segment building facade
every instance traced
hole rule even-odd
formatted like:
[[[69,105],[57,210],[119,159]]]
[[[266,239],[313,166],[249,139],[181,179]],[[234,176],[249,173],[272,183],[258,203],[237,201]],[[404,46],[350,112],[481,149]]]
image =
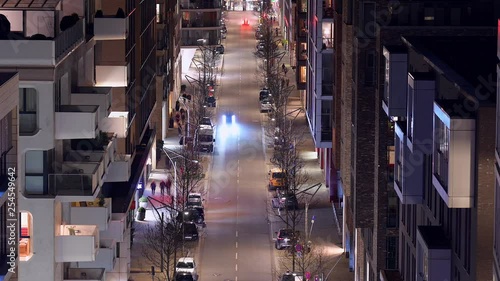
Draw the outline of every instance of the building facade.
[[[374,280],[380,278],[394,280],[414,280],[416,266],[411,256],[402,257],[401,237],[399,216],[404,212],[409,213],[399,206],[399,199],[394,184],[397,149],[395,138],[397,116],[391,116],[384,101],[385,86],[390,82],[385,78],[387,72],[383,46],[388,45],[396,54],[401,43],[401,35],[444,36],[466,35],[481,34],[477,26],[487,26],[498,9],[493,1],[468,1],[459,3],[447,1],[400,1],[396,3],[385,1],[336,1],[334,5],[334,34],[342,39],[333,46],[336,58],[334,80],[334,100],[340,103],[335,112],[333,118],[333,165],[338,153],[338,191],[333,198],[342,196],[344,224],[344,249],[349,260],[350,268],[355,272],[356,280]],[[393,59],[396,65],[401,58],[395,55]],[[465,27],[474,25],[467,34]],[[407,72],[411,69],[401,69],[393,71]],[[407,91],[402,85],[398,91]],[[398,109],[406,113],[406,107]],[[416,225],[424,225],[420,222]]]
[[[131,232],[136,200],[151,166],[149,159],[154,157],[155,128],[149,119],[156,104],[156,41],[155,2],[131,0],[105,1],[62,1],[24,4],[19,1],[7,1],[0,5],[0,19],[5,26],[0,42],[0,71],[5,72],[16,70],[19,74],[18,96],[19,101],[18,173],[20,223],[18,280],[129,280],[130,265]]]
[[[19,172],[17,162],[18,134],[19,78],[17,73],[1,73],[0,76],[0,195],[0,257],[1,261],[0,276],[0,280],[8,281],[17,278],[17,270],[19,249],[16,235],[18,232],[18,225],[12,226],[12,219],[17,219],[18,195],[18,183],[16,180]],[[11,234],[15,235],[13,238]]]
[[[186,0],[180,0],[180,12],[182,16],[181,43],[182,47],[196,47],[200,45],[206,45],[213,46],[221,43],[221,31],[222,25],[221,20],[223,4],[221,0],[198,0],[194,1]]]
[[[491,280],[497,281],[500,280],[500,208],[499,210],[500,202],[500,170],[497,163],[500,163],[500,119],[500,75],[500,65],[497,64],[497,77],[496,84],[497,96],[496,119],[496,129],[495,152],[495,159],[497,164],[495,166],[495,200],[494,228],[494,232],[493,257],[493,276]],[[500,39],[497,43],[497,61],[500,60]],[[500,33],[500,20],[498,20],[498,30]]]

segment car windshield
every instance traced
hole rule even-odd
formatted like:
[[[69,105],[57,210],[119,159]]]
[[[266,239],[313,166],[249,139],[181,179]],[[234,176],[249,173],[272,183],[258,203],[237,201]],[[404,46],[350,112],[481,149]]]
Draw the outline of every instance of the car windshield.
[[[212,125],[211,120],[208,118],[202,118],[200,122],[200,125]]]
[[[215,101],[215,97],[214,96],[210,96],[205,99],[209,102],[211,102]]]
[[[275,172],[277,173],[273,173],[272,176],[274,178],[281,179],[285,178],[285,173],[281,172]]]
[[[178,262],[177,264],[177,268],[191,269],[195,267],[194,266],[193,263],[189,262]]]
[[[281,280],[282,281],[295,281],[295,276],[291,275],[284,275]]]
[[[280,237],[291,237],[292,231],[290,230],[281,230],[279,234]]]
[[[212,135],[199,135],[199,141],[202,142],[212,142],[213,140],[213,139]]]
[[[180,275],[176,277],[176,281],[192,281],[194,280],[192,276],[193,275]]]

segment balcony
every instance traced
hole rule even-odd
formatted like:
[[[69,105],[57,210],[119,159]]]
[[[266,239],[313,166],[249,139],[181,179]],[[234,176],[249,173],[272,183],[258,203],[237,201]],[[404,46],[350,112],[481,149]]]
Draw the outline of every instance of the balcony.
[[[99,190],[102,184],[102,178],[104,174],[104,162],[94,163],[62,162],[54,174],[49,174],[49,194],[60,197],[60,200],[67,202],[82,201],[93,201]]]
[[[104,281],[106,280],[105,275],[105,269],[103,268],[89,268],[85,269],[77,268],[69,268],[67,273],[64,278],[63,281]]]
[[[18,67],[27,66],[54,66],[71,51],[85,41],[85,20],[80,20],[73,26],[57,34],[55,38],[47,37],[41,40],[34,40],[29,37],[25,37],[24,34],[20,34],[12,32],[8,36],[9,40],[0,40],[0,66],[14,66]]]
[[[128,65],[124,62],[106,62],[100,61],[96,63],[96,69],[95,73],[96,81],[96,87],[126,87],[128,84]]]
[[[407,145],[406,128],[406,123],[401,121],[395,123],[395,159],[394,174],[394,188],[402,204],[420,204],[423,202],[425,181],[424,173],[429,169],[429,157],[420,150],[415,150],[411,152]]]
[[[63,105],[58,112],[55,113],[55,139],[59,140],[66,139],[93,139],[98,135],[97,132],[99,119],[98,112],[99,106],[79,105]]]
[[[99,127],[103,132],[107,132],[115,134],[119,138],[126,138],[128,129],[128,112],[116,111],[112,111],[109,116],[101,120]]]
[[[333,7],[323,7],[322,12],[323,10],[323,16],[322,14],[323,19],[333,19]]]
[[[131,155],[127,154],[116,154],[114,160],[109,167],[106,177],[106,182],[128,182],[130,178],[131,172],[131,166],[132,162]]]
[[[111,198],[105,198],[103,203],[99,199],[92,201],[87,201],[73,202],[71,205],[70,215],[71,214],[70,220],[71,224],[86,225],[96,225],[99,229],[101,231],[107,230],[111,217]]]
[[[406,49],[397,47],[388,46],[384,46],[383,52],[386,62],[385,71],[384,97],[382,100],[382,107],[389,118],[390,117],[403,117],[406,115],[407,97],[407,86],[408,88],[407,79],[408,57]]]
[[[101,237],[99,250],[97,255],[95,261],[91,262],[78,262],[78,268],[90,268],[103,267],[107,271],[113,271],[116,261],[116,244],[114,240],[110,239],[102,239]]]
[[[113,212],[112,217],[107,230],[106,231],[102,231],[100,235],[101,239],[108,239],[113,240],[117,242],[124,242],[124,235],[127,228],[126,221],[126,214],[122,213],[114,213]]]
[[[407,122],[407,144],[411,151],[415,149],[419,149],[422,151],[432,151],[433,127],[433,105],[435,94],[435,86],[434,75],[431,73],[417,73],[413,72],[408,74],[407,79],[407,108],[406,112]]]
[[[11,111],[15,109],[19,104],[19,75],[16,73],[10,72],[12,73],[4,73],[0,74],[0,119],[3,119]],[[14,133],[17,134],[17,132]]]
[[[106,16],[102,17],[94,17],[94,36],[95,40],[123,40],[127,38],[128,34],[129,21],[128,17],[124,18],[118,18],[114,16]]]
[[[99,229],[94,225],[60,225],[60,234],[55,237],[56,239],[56,257],[55,255],[56,262],[76,262],[95,261],[99,246]]]
[[[200,19],[195,19],[191,20],[182,20],[182,29],[185,30],[217,30],[221,28],[221,27],[217,21],[211,20],[206,20],[204,21]]]
[[[432,183],[442,198],[449,208],[473,208],[475,199],[475,183],[476,149],[475,145],[476,139],[476,120],[471,117],[467,118],[453,112],[455,102],[436,101],[434,104],[434,113],[435,117],[434,126],[434,137],[433,158]]]
[[[417,251],[416,255],[417,275],[417,281],[434,281],[451,280],[451,257],[452,255],[449,240],[445,235],[440,226],[417,226]]]
[[[111,111],[112,97],[112,88],[108,87],[99,88],[95,87],[80,87],[76,89],[76,91],[71,93],[71,105],[90,105],[99,106],[99,120],[101,120],[109,115]]]
[[[182,0],[180,3],[180,8],[181,12],[188,11],[194,11],[198,12],[209,11],[217,10],[221,9],[221,2],[219,1],[203,0],[197,0],[193,1],[189,0]]]

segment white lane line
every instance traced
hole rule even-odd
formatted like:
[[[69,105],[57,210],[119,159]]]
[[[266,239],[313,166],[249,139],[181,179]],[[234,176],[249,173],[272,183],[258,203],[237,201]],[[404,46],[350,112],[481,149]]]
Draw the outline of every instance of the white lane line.
[[[238,242],[235,243],[235,248],[238,248]]]
[[[238,237],[238,231],[236,231],[236,237]]]
[[[235,264],[235,271],[238,271],[238,264]]]
[[[239,280],[238,279],[237,275],[236,277],[235,275],[235,281]]]
[[[238,253],[236,251],[235,256],[236,261],[238,258]]]
[[[239,179],[237,179],[237,184],[239,184]]]

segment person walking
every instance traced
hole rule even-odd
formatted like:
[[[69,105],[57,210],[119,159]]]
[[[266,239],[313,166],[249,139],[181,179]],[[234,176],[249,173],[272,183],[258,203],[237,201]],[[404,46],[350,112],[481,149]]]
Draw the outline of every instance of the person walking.
[[[285,72],[286,67],[284,63],[282,65],[282,71]]]
[[[153,197],[155,195],[156,185],[155,181],[152,181],[150,185]]]
[[[165,194],[165,190],[166,184],[164,180],[163,179],[160,183],[160,191],[162,196],[166,195]]]
[[[172,181],[170,177],[170,175],[167,179],[166,183],[166,187],[167,195],[171,196],[169,195],[171,195],[171,191]]]

